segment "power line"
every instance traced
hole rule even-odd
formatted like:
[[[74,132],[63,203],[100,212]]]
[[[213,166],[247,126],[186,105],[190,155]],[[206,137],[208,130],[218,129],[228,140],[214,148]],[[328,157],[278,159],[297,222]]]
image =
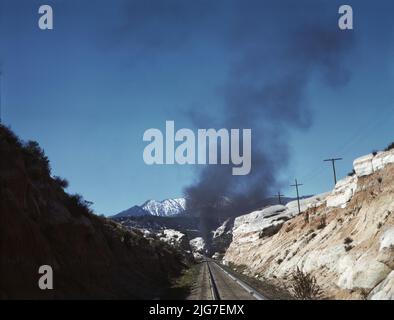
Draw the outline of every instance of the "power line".
[[[339,147],[335,153],[348,154],[350,149],[354,148],[355,146],[367,136],[371,135],[375,130],[381,123],[386,122],[391,119],[394,113],[394,109],[392,105],[390,105],[386,108],[380,109],[380,112],[376,113],[372,122],[369,118],[367,122],[361,124],[353,133],[354,134],[350,136],[345,140],[344,138],[344,143]]]
[[[348,139],[343,139],[343,142],[340,147],[336,148],[337,151],[334,153],[345,154],[343,155],[349,154],[350,151],[354,149],[356,145],[372,132],[379,126],[380,126],[382,122],[386,122],[391,119],[394,115],[394,109],[391,104],[389,107],[385,108],[378,113],[376,118],[372,122],[369,118],[367,123],[362,123],[353,133],[346,138]],[[303,177],[304,182],[306,182],[316,178],[316,177],[321,175],[324,169],[320,167],[316,167],[311,170],[307,173]]]
[[[323,160],[325,162],[331,162],[332,164],[334,180],[334,186],[336,185],[337,181],[336,171],[335,166],[335,161],[344,160],[341,158],[332,158]]]
[[[299,184],[297,181],[297,179],[295,179],[295,183],[294,185],[290,185],[291,187],[295,187],[296,189],[297,196],[298,210],[300,214],[301,212],[300,203],[299,192],[298,187],[303,185],[304,184]]]

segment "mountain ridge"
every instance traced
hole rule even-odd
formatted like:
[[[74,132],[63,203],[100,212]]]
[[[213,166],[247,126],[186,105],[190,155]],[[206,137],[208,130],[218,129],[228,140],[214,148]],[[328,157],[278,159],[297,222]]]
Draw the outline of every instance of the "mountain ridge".
[[[112,216],[111,218],[131,217],[146,216],[158,216],[165,217],[176,216],[185,212],[186,208],[186,199],[181,197],[179,198],[169,198],[159,201],[152,199],[147,200],[141,205],[135,205],[131,207]]]

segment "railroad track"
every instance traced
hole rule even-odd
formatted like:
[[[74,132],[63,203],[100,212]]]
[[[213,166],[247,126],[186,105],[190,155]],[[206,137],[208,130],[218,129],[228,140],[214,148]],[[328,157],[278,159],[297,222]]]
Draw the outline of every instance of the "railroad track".
[[[228,272],[224,269],[217,263],[214,261],[207,258],[204,261],[207,267],[203,269],[203,272],[207,272],[207,275],[209,279],[210,295],[213,300],[266,300],[267,298],[262,295],[244,282]]]

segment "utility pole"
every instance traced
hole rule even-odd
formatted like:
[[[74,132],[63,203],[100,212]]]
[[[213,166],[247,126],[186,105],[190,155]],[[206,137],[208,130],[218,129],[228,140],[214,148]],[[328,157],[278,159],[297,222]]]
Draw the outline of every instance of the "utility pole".
[[[324,162],[331,162],[332,164],[334,179],[334,186],[336,185],[337,181],[336,172],[335,165],[335,161],[344,160],[341,158],[333,158],[329,159],[325,159]]]
[[[278,199],[278,203],[281,204],[282,204],[281,197],[285,196],[283,195],[282,195],[280,191],[277,193]]]
[[[299,184],[297,180],[298,179],[295,179],[295,183],[294,185],[290,185],[291,187],[295,187],[296,189],[297,197],[298,209],[299,213],[301,213],[300,202],[299,196],[299,192],[298,187],[303,185],[304,184]]]

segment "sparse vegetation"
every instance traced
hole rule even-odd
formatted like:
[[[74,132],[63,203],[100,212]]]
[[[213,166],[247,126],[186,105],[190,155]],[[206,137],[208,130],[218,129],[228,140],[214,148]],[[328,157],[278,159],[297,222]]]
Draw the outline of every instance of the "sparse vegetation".
[[[309,213],[307,210],[304,215],[304,222],[305,224],[309,224]]]
[[[78,194],[76,194],[70,195],[66,194],[65,201],[65,205],[70,212],[75,216],[79,216],[92,214],[90,207],[92,204],[91,202],[84,200],[82,196]]]
[[[317,283],[316,278],[310,274],[301,270],[297,266],[297,268],[292,274],[292,279],[291,290],[294,297],[299,300],[312,300],[321,299],[323,293],[320,287]]]
[[[132,236],[130,232],[126,231],[125,231],[122,238],[121,239],[121,240],[126,246],[130,248],[132,243]]]
[[[314,231],[312,234],[311,232],[310,239],[312,239],[316,237],[316,233]]]
[[[346,237],[344,240],[344,244],[347,245],[351,244],[353,241],[353,239],[349,237]]]
[[[181,276],[177,278],[173,278],[171,281],[171,287],[167,291],[165,295],[166,299],[174,300],[183,299],[190,295],[194,284],[196,283],[202,264],[193,264],[190,268],[184,269]]]
[[[293,230],[295,226],[293,225],[295,224],[290,223],[286,226],[285,231],[287,233]]]
[[[362,300],[367,300],[369,294],[369,290],[365,288],[361,288],[363,289],[360,289],[360,295]]]
[[[320,219],[319,223],[317,227],[317,229],[320,229],[318,230],[325,228],[326,226],[326,215],[323,215]]]
[[[20,139],[14,134],[10,128],[0,124],[0,140],[4,141],[5,142],[9,145],[11,146],[15,146],[17,148],[22,148],[22,143]]]
[[[347,252],[354,248],[354,246],[350,244],[346,244],[348,245],[344,245],[346,246],[344,247],[346,252]]]
[[[351,177],[355,175],[356,173],[354,169],[352,169],[352,171],[348,173],[348,176]]]
[[[349,237],[346,237],[344,241],[343,239],[343,242],[345,246],[345,251],[347,252],[353,249],[355,247],[351,244],[353,243],[353,239]]]
[[[56,177],[53,177],[54,181],[63,189],[64,189],[68,188],[69,184],[69,182],[65,179],[58,176],[54,176]]]
[[[387,146],[385,150],[386,151],[388,151],[394,149],[394,142],[393,142]]]
[[[50,179],[51,169],[50,165],[49,160],[45,155],[44,151],[39,145],[36,141],[29,141],[23,145],[21,150],[25,156],[26,169],[27,168],[29,175],[34,181],[47,181]]]

